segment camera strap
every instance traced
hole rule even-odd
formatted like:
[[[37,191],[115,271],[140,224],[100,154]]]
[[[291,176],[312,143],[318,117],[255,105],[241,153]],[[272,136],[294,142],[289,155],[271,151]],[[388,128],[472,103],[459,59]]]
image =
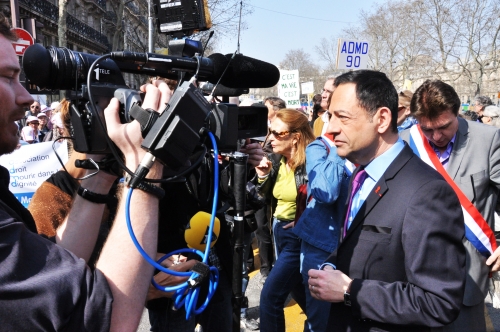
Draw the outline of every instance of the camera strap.
[[[132,117],[140,123],[141,129],[142,137],[145,138],[159,116],[159,113],[150,108],[144,109],[137,104],[134,104],[130,110],[129,113]]]

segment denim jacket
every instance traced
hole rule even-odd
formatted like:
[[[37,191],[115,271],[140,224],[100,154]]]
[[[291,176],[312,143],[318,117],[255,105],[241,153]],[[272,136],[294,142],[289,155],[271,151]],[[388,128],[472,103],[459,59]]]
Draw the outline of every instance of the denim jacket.
[[[335,146],[331,147],[329,154],[320,137],[306,147],[306,168],[309,180],[308,185],[308,204],[302,215],[294,228],[294,233],[304,241],[318,248],[328,252],[333,252],[337,247],[339,239],[342,220],[344,215],[349,181],[349,177],[344,170],[345,161],[337,155],[337,150]],[[309,201],[311,194],[313,198]]]

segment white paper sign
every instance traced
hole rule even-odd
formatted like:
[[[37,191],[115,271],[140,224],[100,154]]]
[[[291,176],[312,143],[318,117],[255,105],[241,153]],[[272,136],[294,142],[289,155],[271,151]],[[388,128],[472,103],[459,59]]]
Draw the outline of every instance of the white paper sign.
[[[312,81],[311,82],[307,82],[301,83],[302,94],[310,94],[314,93],[314,85]]]
[[[350,69],[355,70],[362,69],[366,69],[368,62],[369,58],[368,54],[369,50],[369,42],[361,41],[338,39],[337,65],[337,69]]]
[[[278,83],[278,96],[286,102],[288,108],[296,108],[301,107],[300,100],[299,70],[280,70],[280,80]]]
[[[22,146],[10,154],[0,156],[0,165],[4,166],[10,172],[10,182],[9,189],[24,206],[27,208],[34,193],[43,182],[62,167],[55,154],[52,148],[53,141]],[[55,148],[63,163],[67,162],[68,158],[67,141],[60,143],[55,143]]]

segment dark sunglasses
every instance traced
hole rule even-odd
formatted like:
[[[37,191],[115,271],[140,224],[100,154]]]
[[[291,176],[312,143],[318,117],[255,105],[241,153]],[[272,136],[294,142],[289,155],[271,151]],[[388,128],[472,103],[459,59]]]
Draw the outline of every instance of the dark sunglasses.
[[[292,133],[296,132],[296,130],[286,131],[278,132],[274,130],[269,129],[268,132],[269,135],[273,134],[272,135],[277,139],[281,139],[287,136]]]

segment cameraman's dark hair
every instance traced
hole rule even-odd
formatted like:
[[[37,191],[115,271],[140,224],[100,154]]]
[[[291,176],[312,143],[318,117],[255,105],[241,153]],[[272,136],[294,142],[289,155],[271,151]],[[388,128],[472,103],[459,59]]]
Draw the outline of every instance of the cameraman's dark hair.
[[[16,35],[11,29],[10,23],[9,22],[7,18],[4,14],[0,12],[0,35],[1,35],[8,39],[8,40],[15,41],[18,39]]]
[[[391,124],[391,128],[394,133],[397,133],[398,94],[393,84],[384,73],[371,70],[358,70],[345,73],[337,77],[334,82],[334,87],[336,88],[343,84],[352,83],[356,85],[356,96],[361,107],[363,108],[373,117],[380,107],[386,107],[390,110],[392,115]]]
[[[451,86],[439,80],[426,80],[415,92],[411,101],[410,106],[411,113],[414,115],[417,120],[423,117],[433,121],[444,112],[451,110],[454,115],[458,115],[461,104],[459,96]]]
[[[264,99],[263,103],[269,102],[273,107],[273,108],[275,111],[286,108],[286,102],[280,98],[278,97],[268,97]]]

